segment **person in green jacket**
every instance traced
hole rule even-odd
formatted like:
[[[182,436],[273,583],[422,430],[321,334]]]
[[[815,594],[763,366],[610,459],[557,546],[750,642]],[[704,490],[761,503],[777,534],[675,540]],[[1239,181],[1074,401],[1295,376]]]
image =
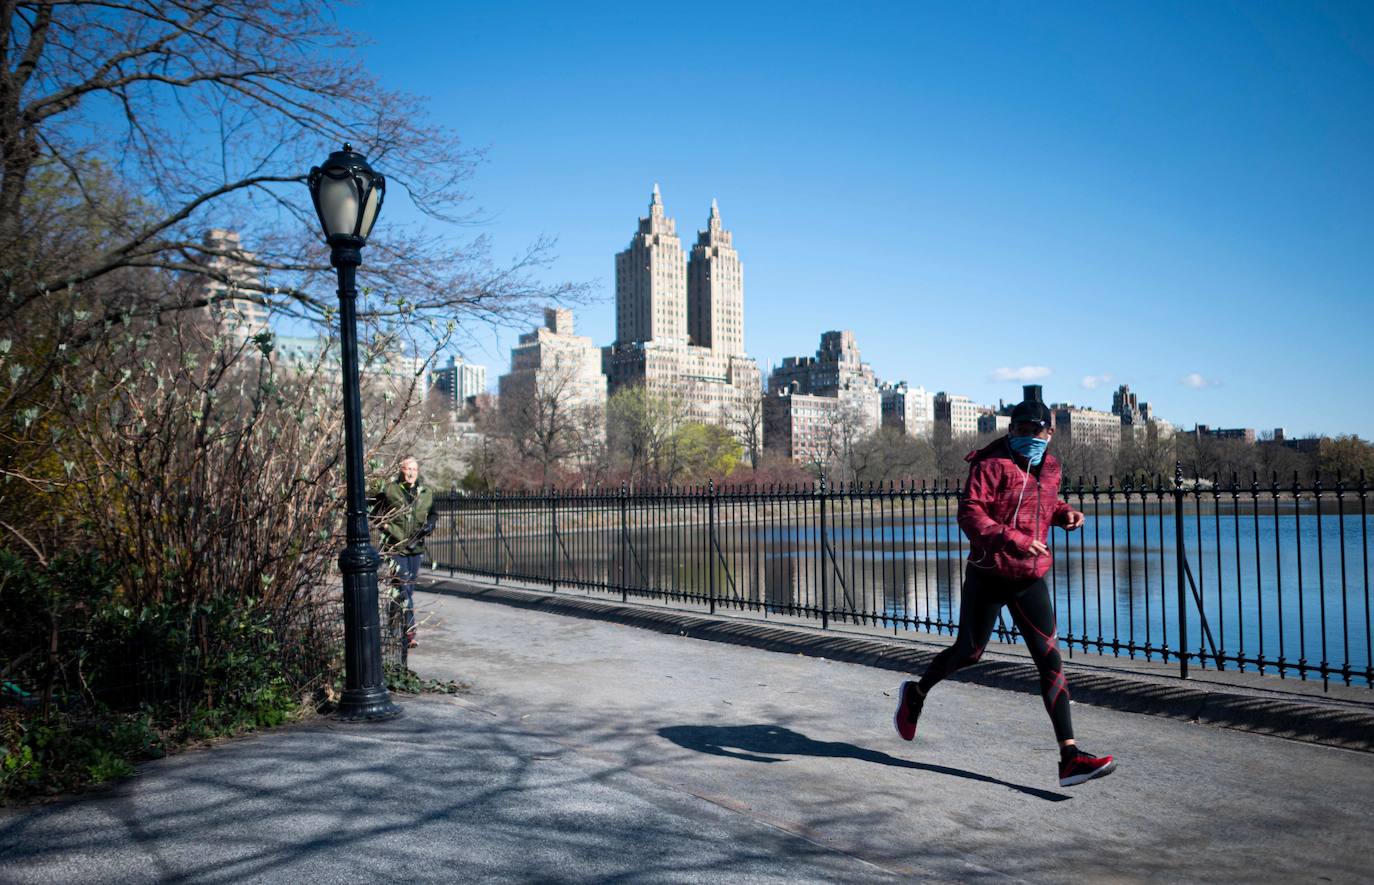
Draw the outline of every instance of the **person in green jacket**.
[[[377,509],[384,518],[382,551],[395,564],[400,596],[392,602],[393,623],[404,610],[405,639],[408,648],[417,647],[413,594],[418,573],[425,552],[424,540],[434,529],[436,517],[433,507],[433,492],[420,479],[418,461],[413,457],[406,457],[400,463],[398,477],[385,485],[378,496]]]

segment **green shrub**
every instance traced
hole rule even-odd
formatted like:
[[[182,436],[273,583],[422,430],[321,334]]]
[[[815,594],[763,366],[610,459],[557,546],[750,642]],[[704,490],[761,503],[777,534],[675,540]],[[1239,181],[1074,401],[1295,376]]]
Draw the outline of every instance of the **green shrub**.
[[[323,676],[309,670],[323,655],[284,654],[277,635],[286,630],[253,600],[215,599],[205,603],[160,602],[135,609],[123,603],[107,570],[91,558],[65,559],[41,569],[9,551],[0,550],[0,666],[6,672],[0,695],[0,800],[76,789],[130,774],[135,762],[165,754],[170,747],[282,724],[303,710],[301,687]],[[49,653],[55,637],[57,653]]]

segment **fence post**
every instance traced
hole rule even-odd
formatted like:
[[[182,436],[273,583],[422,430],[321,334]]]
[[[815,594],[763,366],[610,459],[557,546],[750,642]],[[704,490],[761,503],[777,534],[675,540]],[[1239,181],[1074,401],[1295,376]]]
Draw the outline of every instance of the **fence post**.
[[[1179,672],[1180,678],[1188,678],[1188,660],[1187,607],[1185,581],[1185,557],[1183,520],[1184,502],[1183,471],[1181,461],[1176,461],[1176,468],[1174,485],[1176,569],[1178,618],[1178,640]]]
[[[458,491],[456,483],[451,483],[449,499],[450,506],[449,523],[449,574],[450,578],[454,577],[458,548],[458,517],[457,513],[458,507]]]
[[[495,583],[499,585],[503,567],[503,555],[502,551],[503,541],[500,516],[500,490],[494,492],[493,502],[495,523],[496,553]]]
[[[622,602],[628,602],[629,562],[629,543],[627,517],[628,495],[628,486],[626,481],[622,481],[619,497],[620,501],[621,555],[621,561],[620,580],[622,592]]]
[[[826,560],[828,541],[826,527],[826,512],[827,508],[826,479],[822,473],[819,483],[819,520],[818,553],[820,569],[821,587],[821,616],[823,629],[828,629],[829,605],[829,591],[828,570]]]
[[[551,591],[556,593],[558,582],[558,543],[557,512],[557,490],[554,486],[550,491],[549,497],[551,529],[550,542],[550,563]]]
[[[709,612],[713,615],[716,611],[717,584],[716,561],[717,542],[716,537],[716,497],[717,491],[714,485],[714,479],[709,479],[708,484],[708,517],[709,521],[708,554],[707,558],[709,582]]]

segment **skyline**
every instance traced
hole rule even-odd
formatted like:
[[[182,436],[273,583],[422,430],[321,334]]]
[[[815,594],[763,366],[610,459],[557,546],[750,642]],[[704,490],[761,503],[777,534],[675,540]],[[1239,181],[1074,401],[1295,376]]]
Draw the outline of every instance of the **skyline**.
[[[784,17],[762,7],[682,18],[653,10],[440,7],[401,20],[366,2],[339,17],[373,38],[368,64],[390,85],[430,96],[432,115],[486,154],[468,188],[485,220],[464,230],[489,236],[498,259],[547,234],[559,240],[546,279],[590,282],[596,303],[576,306],[579,330],[603,344],[614,339],[613,256],[628,244],[655,182],[685,238],[704,226],[714,198],[744,264],[746,350],[766,369],[811,350],[826,329],[850,329],[881,379],[963,394],[985,404],[1016,397],[1023,382],[1041,383],[1047,399],[1106,409],[1116,385],[1127,383],[1171,423],[1374,436],[1369,370],[1358,354],[1358,332],[1374,322],[1374,222],[1365,210],[1374,189],[1374,11],[1331,6],[1119,5],[1091,20],[1066,10],[865,8],[861,19],[818,5]],[[473,362],[502,366],[520,329],[478,335],[463,354]],[[415,220],[402,198],[390,199],[378,229]]]

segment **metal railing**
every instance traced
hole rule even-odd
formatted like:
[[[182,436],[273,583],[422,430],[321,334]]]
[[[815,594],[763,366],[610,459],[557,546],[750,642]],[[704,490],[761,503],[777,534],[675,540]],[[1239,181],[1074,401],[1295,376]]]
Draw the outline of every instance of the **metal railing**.
[[[427,547],[439,568],[596,592],[750,611],[888,628],[955,633],[967,545],[956,523],[960,485],[926,483],[829,485],[823,480],[806,486],[707,486],[436,496],[439,524]],[[1077,533],[1051,532],[1054,565],[1046,577],[1055,604],[1062,648],[1175,663],[1186,678],[1190,664],[1372,686],[1368,490],[1363,471],[1356,483],[1230,477],[1184,480],[1181,470],[1170,480],[1065,483],[1060,495],[1088,518]],[[999,621],[998,639],[1015,642],[1016,629]]]

